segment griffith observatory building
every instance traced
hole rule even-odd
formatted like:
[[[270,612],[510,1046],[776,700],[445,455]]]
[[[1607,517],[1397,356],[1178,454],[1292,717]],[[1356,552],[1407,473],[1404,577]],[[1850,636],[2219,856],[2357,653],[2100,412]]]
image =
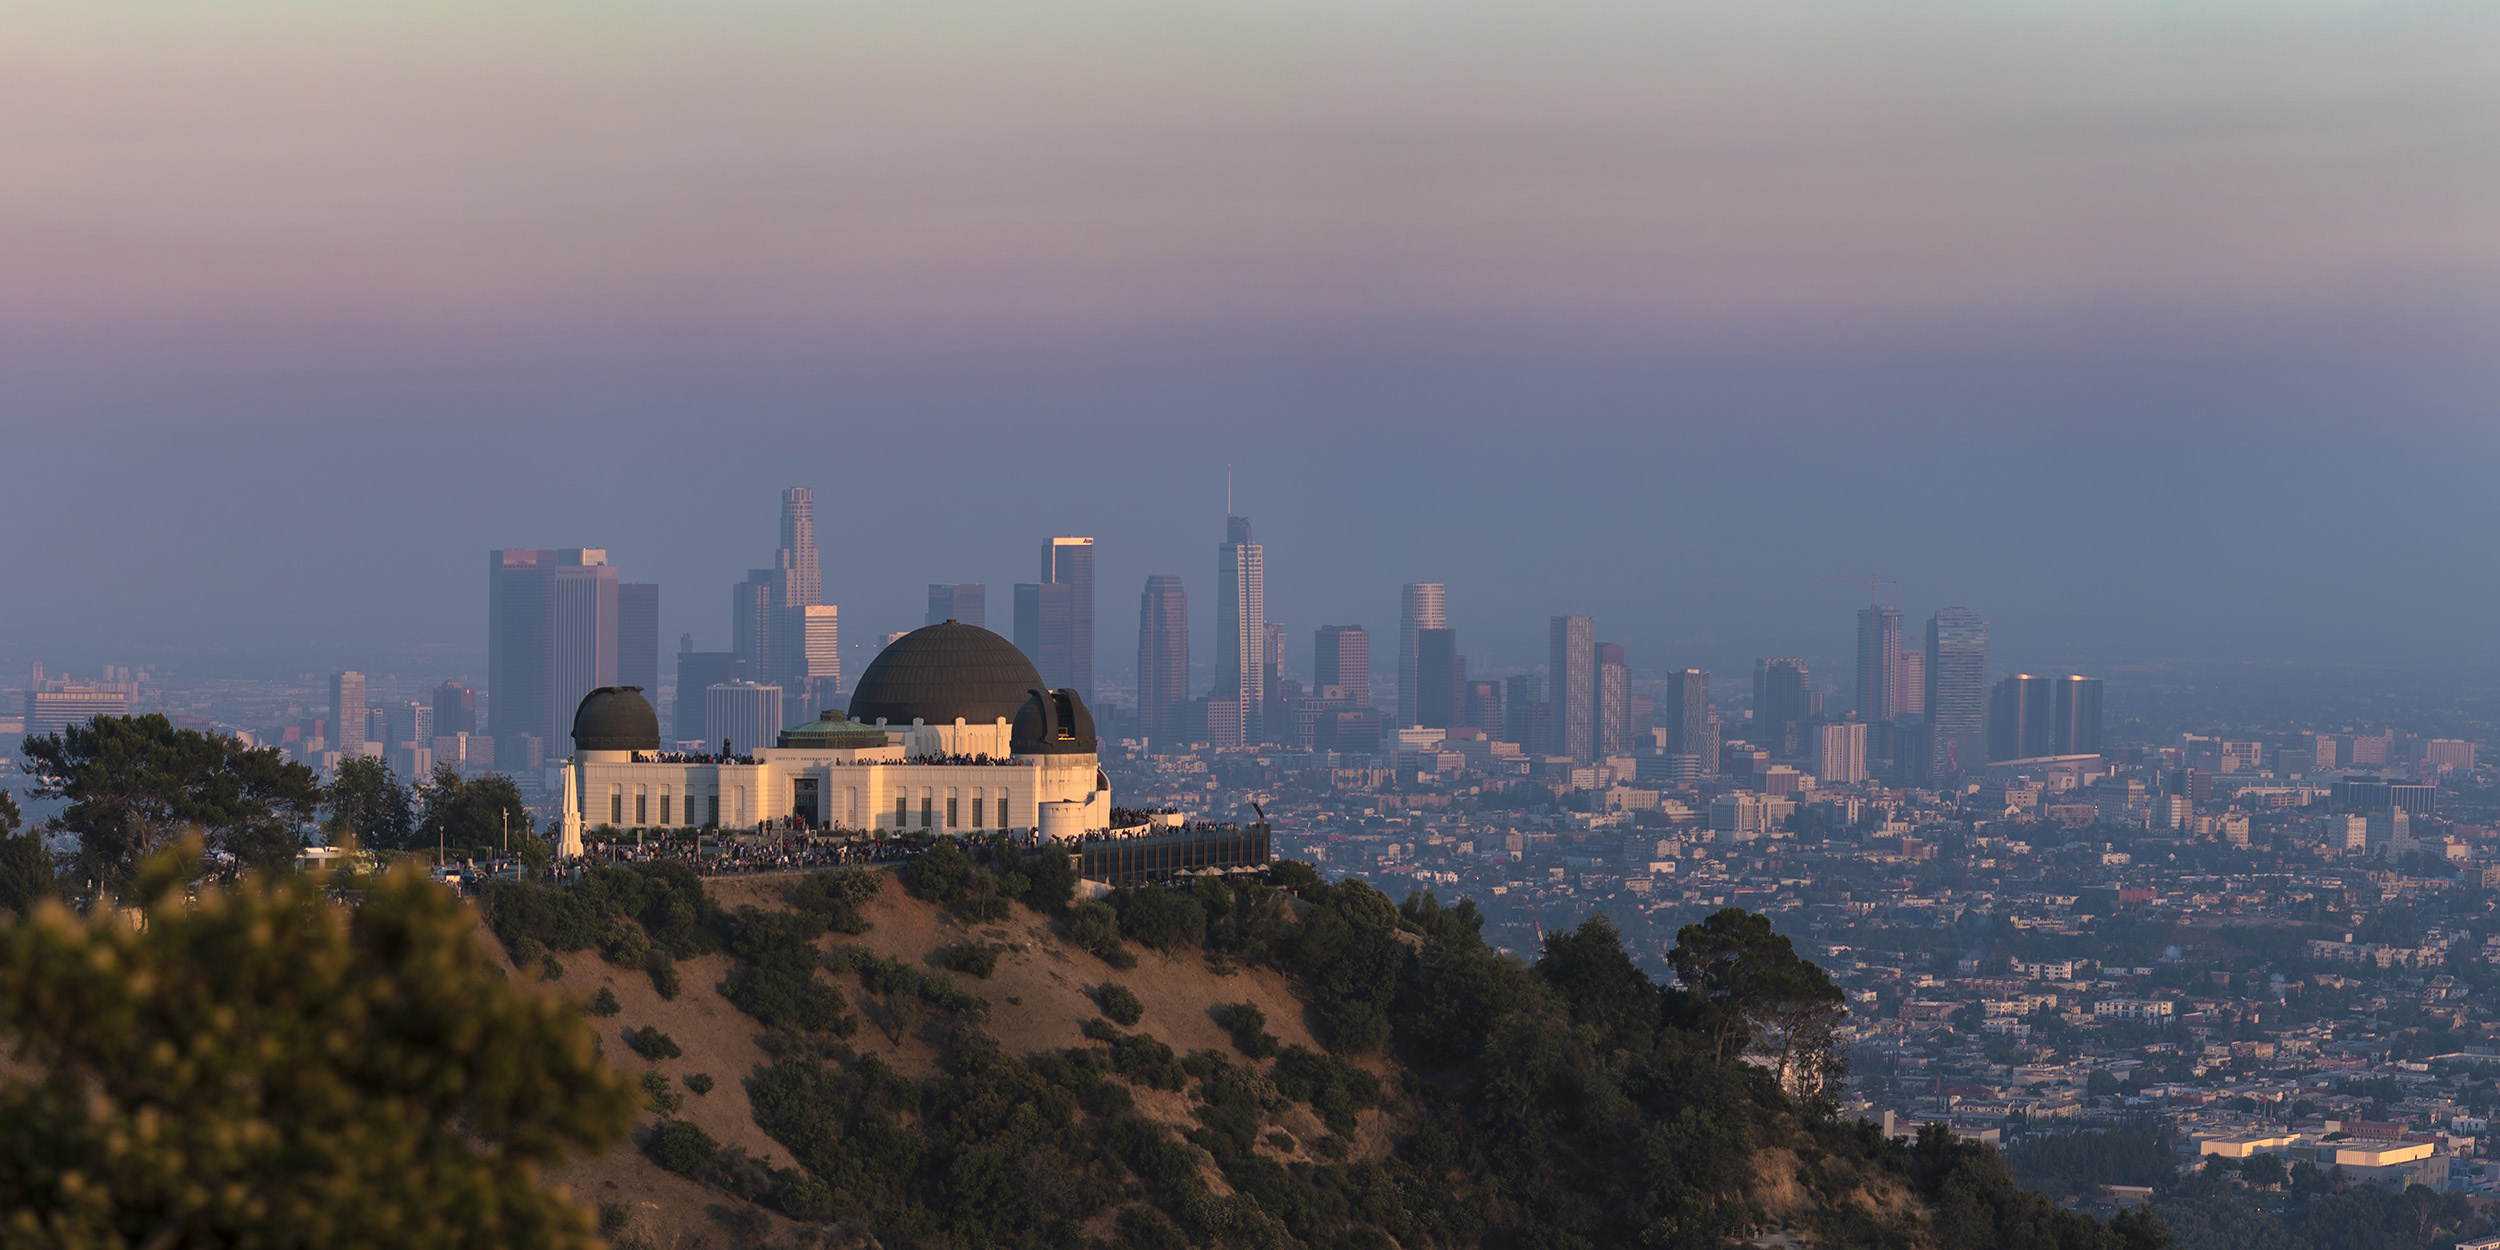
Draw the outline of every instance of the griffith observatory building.
[[[1098,739],[1091,713],[1073,689],[1046,690],[1034,665],[1007,638],[951,620],[907,633],[880,652],[859,679],[847,709],[781,732],[776,746],[733,757],[664,753],[656,711],[637,687],[602,687],[581,701],[573,725],[575,753],[562,767],[562,816],[558,855],[579,856],[587,828],[678,830],[712,826],[741,830],[788,818],[816,830],[953,833],[1032,832],[1067,841],[1110,828],[1110,789],[1098,762]]]

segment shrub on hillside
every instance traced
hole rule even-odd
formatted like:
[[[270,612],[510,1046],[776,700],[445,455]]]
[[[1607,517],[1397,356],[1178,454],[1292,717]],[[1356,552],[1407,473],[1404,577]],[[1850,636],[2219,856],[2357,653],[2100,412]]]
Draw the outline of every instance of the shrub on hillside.
[[[814,943],[825,927],[821,917],[809,912],[766,912],[744,905],[721,920],[724,949],[746,963],[731,972],[719,989],[732,1004],[769,1027],[841,1032],[846,1003],[840,991],[815,979],[820,957]]]
[[[906,864],[900,874],[907,891],[915,897],[944,906],[950,906],[961,901],[973,873],[979,871],[970,859],[952,839],[942,838]]]
[[[570,952],[598,946],[605,956],[615,947],[620,954],[636,940],[623,930],[639,928],[642,941],[681,958],[706,952],[713,946],[712,926],[717,910],[703,891],[700,878],[685,864],[666,861],[635,865],[593,867],[565,888],[528,882],[489,881],[481,901],[489,926],[508,949],[517,952],[525,939],[555,951]],[[617,958],[627,965],[638,960]]]
[[[1126,969],[1136,967],[1136,956],[1122,944],[1118,912],[1103,903],[1085,903],[1069,908],[1065,920],[1066,932],[1071,942],[1118,968]]]
[[[1206,913],[1197,901],[1186,894],[1152,886],[1121,888],[1110,897],[1123,936],[1159,950],[1202,944],[1206,933]]]
[[[810,952],[778,952],[763,961],[734,970],[720,988],[727,1001],[769,1028],[789,1027],[811,1032],[823,1031],[848,1032],[841,1027],[847,1002],[840,990],[813,977],[817,961]]]
[[[949,947],[942,953],[942,962],[949,970],[965,972],[984,979],[991,975],[1004,948],[995,944],[980,942],[968,942]]]
[[[1113,984],[1106,984],[1097,988],[1095,996],[1104,1014],[1122,1026],[1135,1026],[1142,1017],[1143,1004],[1135,994],[1124,986]]]
[[[640,1029],[628,1028],[624,1031],[625,1044],[637,1055],[654,1062],[681,1057],[683,1051],[671,1037],[654,1026],[646,1026]]]
[[[1309,1104],[1334,1133],[1349,1137],[1355,1129],[1357,1112],[1380,1105],[1382,1094],[1378,1078],[1334,1055],[1326,1055],[1298,1045],[1282,1049],[1269,1076],[1280,1097]]]
[[[1027,906],[1042,912],[1055,912],[1068,906],[1072,900],[1078,877],[1067,852],[1048,848],[1040,848],[1025,854],[1015,870],[1029,881],[1019,900]]]
[[[1173,1091],[1180,1091],[1187,1082],[1187,1073],[1175,1052],[1168,1045],[1153,1037],[1141,1034],[1120,1037],[1113,1041],[1111,1052],[1113,1070],[1138,1084]]]
[[[673,960],[665,950],[652,950],[649,955],[647,967],[657,993],[663,1000],[674,1000],[680,992],[681,982]]]
[[[829,1185],[797,1168],[786,1168],[775,1171],[771,1197],[773,1204],[791,1219],[809,1223],[822,1222],[832,1217],[836,1210],[834,1194]]]
[[[715,1086],[715,1080],[707,1073],[687,1074],[683,1079],[686,1086],[699,1096],[706,1096]]]
[[[987,1017],[988,1001],[966,990],[947,972],[924,970],[892,958],[878,956],[866,947],[847,943],[826,953],[821,963],[836,973],[857,973],[865,991],[885,998],[915,998],[975,1020]]]
[[[916,897],[953,909],[960,915],[976,921],[1004,920],[1008,913],[1008,900],[1000,894],[998,881],[990,872],[976,865],[955,839],[945,838],[913,859],[901,872],[906,889]]]
[[[1230,1033],[1236,1046],[1251,1058],[1266,1058],[1276,1053],[1278,1044],[1276,1039],[1265,1030],[1266,1018],[1262,1010],[1252,1003],[1243,1002],[1219,1006],[1213,1013],[1216,1022]]]
[[[849,867],[815,873],[788,888],[784,894],[785,901],[795,909],[818,917],[826,928],[836,932],[855,934],[865,932],[869,926],[865,913],[867,907],[882,890],[886,874],[872,869]]]
[[[649,957],[651,945],[639,923],[620,915],[610,917],[599,941],[599,948],[602,958],[613,964],[629,968],[643,965]]]
[[[718,1144],[698,1126],[682,1120],[667,1120],[651,1134],[646,1144],[646,1152],[653,1161],[670,1171],[687,1176],[695,1176],[709,1169],[719,1154]]]
[[[621,1012],[621,1006],[611,989],[603,984],[591,997],[584,1007],[585,1013],[591,1016],[604,1018],[615,1016]]]
[[[1331,1050],[1363,1053],[1380,1048],[1391,1034],[1389,1011],[1417,960],[1402,936],[1404,917],[1384,895],[1351,878],[1332,886],[1304,888],[1301,897],[1315,903],[1289,940],[1280,944],[1279,952],[1288,967],[1301,973],[1311,986],[1316,1007],[1327,1022]]]
[[[640,1082],[646,1096],[646,1105],[650,1111],[663,1115],[672,1113],[678,1109],[681,1101],[668,1077],[654,1068],[643,1073]]]

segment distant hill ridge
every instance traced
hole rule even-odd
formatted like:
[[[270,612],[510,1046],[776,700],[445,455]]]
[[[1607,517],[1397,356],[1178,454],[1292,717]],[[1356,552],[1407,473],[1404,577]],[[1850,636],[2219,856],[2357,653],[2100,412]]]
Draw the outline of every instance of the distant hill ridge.
[[[1778,1236],[1807,1245],[2152,1250],[2169,1242],[2158,1220],[2132,1213],[2105,1224],[2014,1187],[1993,1150],[1932,1135],[1907,1148],[1828,1114],[1837,994],[1760,919],[1732,909],[1685,933],[1678,974],[1698,992],[1659,988],[1633,964],[1602,915],[1550,940],[1533,965],[1490,950],[1473,906],[1418,896],[1399,904],[1356,880],[1329,885],[1306,865],[1075,904],[1065,862],[997,843],[937,849],[903,868],[704,880],[675,863],[595,870],[570,890],[498,884],[480,908],[516,972],[583,1001],[610,1060],[644,1080],[649,1106],[634,1147],[552,1177],[596,1204],[616,1245],[1455,1247],[1716,1246]]]

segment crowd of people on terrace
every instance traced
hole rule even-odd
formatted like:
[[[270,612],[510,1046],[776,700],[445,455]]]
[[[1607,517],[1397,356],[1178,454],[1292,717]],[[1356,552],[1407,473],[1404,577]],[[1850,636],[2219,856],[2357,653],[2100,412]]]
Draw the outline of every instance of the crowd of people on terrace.
[[[754,756],[737,754],[728,750],[730,744],[724,740],[723,751],[716,753],[660,752],[633,751],[632,763],[683,764],[715,764],[752,765],[758,762]]]

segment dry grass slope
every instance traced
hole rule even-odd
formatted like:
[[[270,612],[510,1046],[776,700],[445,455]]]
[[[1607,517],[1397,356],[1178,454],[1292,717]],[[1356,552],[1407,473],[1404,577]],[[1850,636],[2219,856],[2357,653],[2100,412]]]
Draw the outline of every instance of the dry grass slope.
[[[944,949],[975,940],[1005,947],[990,977],[955,976],[991,1006],[987,1030],[1008,1052],[1029,1056],[1088,1044],[1079,1027],[1101,1013],[1092,995],[1097,985],[1124,985],[1147,1006],[1131,1032],[1151,1035],[1181,1052],[1214,1049],[1247,1066],[1272,1067],[1243,1057],[1213,1015],[1223,1005],[1248,1001],[1259,1007],[1279,1044],[1323,1049],[1312,1032],[1307,1005],[1281,973],[1269,968],[1215,968],[1195,949],[1172,955],[1141,949],[1138,967],[1123,972],[1057,937],[1049,918],[1018,906],[1004,923],[972,924],[908,895],[890,875],[886,888],[866,910],[871,927],[862,935],[833,934],[816,944],[855,943],[913,966],[939,968]],[[682,1102],[675,1117],[693,1122],[720,1143],[777,1168],[792,1165],[788,1154],[754,1125],[743,1080],[768,1060],[756,1039],[766,1030],[723,998],[717,989],[733,962],[723,954],[678,961],[682,990],[674,1001],[661,999],[647,973],[612,965],[588,950],[558,956],[566,971],[560,980],[541,981],[536,970],[511,974],[583,1001],[605,985],[622,1008],[614,1018],[590,1018],[610,1062],[633,1076],[654,1070],[668,1077]],[[775,1214],[670,1173],[630,1146],[566,1168],[551,1178],[588,1200],[626,1209],[625,1235],[673,1250],[755,1244],[721,1215],[767,1229],[765,1244],[799,1244],[801,1228]],[[937,1053],[918,1036],[890,1037],[863,1014],[862,1026],[849,1043],[916,1077],[937,1073]],[[708,880],[708,894],[726,911],[745,905],[782,911],[781,890],[799,877],[795,874]],[[1196,1124],[1184,1095],[1140,1089],[1138,1111],[1182,1131]],[[652,1062],[628,1049],[624,1031],[657,1027],[682,1049],[682,1056]],[[1358,1157],[1387,1151],[1391,1136],[1380,1112],[1366,1111],[1354,1141]],[[1283,1125],[1300,1143],[1316,1142],[1328,1132],[1307,1107],[1296,1106]],[[865,998],[857,976],[817,973],[840,988],[857,1012]],[[695,1095],[683,1078],[700,1072],[715,1079],[709,1095]],[[636,1131],[637,1142],[662,1119],[647,1111]],[[493,937],[481,927],[479,940],[503,959]],[[1220,1175],[1209,1169],[1213,1189],[1225,1192]]]

